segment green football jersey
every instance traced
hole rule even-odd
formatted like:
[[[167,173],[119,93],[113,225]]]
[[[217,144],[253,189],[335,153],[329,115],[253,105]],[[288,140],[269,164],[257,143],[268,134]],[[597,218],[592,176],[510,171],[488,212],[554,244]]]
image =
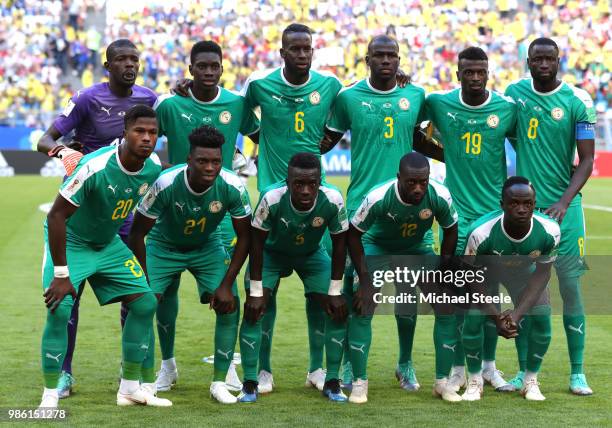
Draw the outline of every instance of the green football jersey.
[[[427,192],[422,201],[417,205],[408,204],[401,200],[398,188],[398,179],[392,179],[375,187],[366,194],[357,210],[351,219],[351,224],[363,233],[362,243],[371,243],[393,251],[402,251],[420,246],[423,242],[423,238],[431,228],[435,218],[442,228],[448,228],[455,224],[458,219],[449,190],[443,185],[433,180],[430,180]]]
[[[464,218],[474,219],[499,207],[499,200],[503,184],[507,177],[505,146],[506,137],[513,134],[516,124],[516,105],[511,99],[494,91],[490,91],[487,100],[479,106],[470,106],[463,101],[460,88],[449,91],[432,93],[427,96],[425,115],[440,132],[444,146],[444,156],[447,173],[445,183],[453,196],[459,215]]]
[[[186,97],[175,95],[164,95],[159,97],[154,107],[157,113],[159,130],[159,134],[167,136],[169,162],[173,164],[181,164],[186,162],[190,147],[188,136],[194,129],[204,125],[213,126],[223,134],[225,141],[222,147],[223,168],[231,169],[238,133],[249,135],[255,133],[259,128],[259,122],[255,114],[246,104],[244,97],[220,87],[217,96],[209,102],[204,102],[196,99],[189,90],[190,95]]]
[[[422,112],[426,93],[420,86],[408,85],[403,88],[397,87],[388,91],[381,91],[372,87],[368,79],[363,79],[354,85],[344,89],[338,94],[327,126],[330,130],[341,133],[351,130],[351,180],[348,188],[347,205],[349,212],[356,210],[365,194],[375,186],[396,176],[400,158],[405,154],[412,151],[414,129]]]
[[[518,121],[515,145],[517,160],[517,175],[529,178],[536,190],[536,205],[540,208],[548,208],[559,200],[569,185],[573,163],[576,151],[576,127],[577,123],[596,124],[596,114],[592,100],[587,92],[564,83],[549,93],[540,93],[534,90],[532,78],[526,78],[510,84],[506,90],[506,94],[515,100],[518,108]],[[580,203],[576,197],[572,203]]]
[[[295,256],[304,256],[312,253],[319,248],[321,239],[326,229],[329,229],[330,234],[337,234],[348,230],[348,223],[345,205],[340,191],[332,185],[325,183],[321,184],[314,206],[309,211],[299,211],[293,207],[286,181],[281,181],[266,189],[261,195],[252,220],[252,226],[269,232],[265,245],[266,249],[286,255]]]
[[[83,243],[96,247],[101,247],[110,243],[125,220],[151,185],[158,177],[162,169],[158,156],[154,153],[146,160],[142,169],[136,172],[130,172],[121,165],[118,154],[119,146],[109,146],[100,149],[83,157],[73,174],[63,183],[60,190],[59,194],[79,209],[66,221],[66,239],[78,243]]]
[[[333,73],[311,70],[308,81],[300,85],[293,85],[286,80],[280,67],[275,69],[255,72],[248,79],[243,89],[243,93],[250,107],[255,108],[259,106],[261,110],[261,127],[259,145],[258,180],[258,190],[262,191],[271,185],[286,178],[289,159],[298,152],[309,152],[320,156],[319,144],[324,134],[324,128],[332,103],[343,85]]]
[[[504,229],[503,222],[504,215],[503,211],[499,210],[484,215],[472,224],[468,233],[465,255],[478,256],[529,256],[530,261],[525,267],[531,266],[533,262],[544,263],[550,263],[556,259],[560,238],[560,229],[559,224],[549,217],[536,211],[533,215],[530,230],[524,238],[517,240],[510,237]],[[521,267],[514,264],[513,267]]]
[[[201,193],[196,193],[189,185],[187,179],[187,164],[181,164],[163,172],[139,204],[137,208],[142,215],[157,220],[155,225],[149,234],[147,238],[164,244],[184,248],[197,248],[208,242],[227,211],[234,218],[242,218],[248,216],[251,212],[248,193],[240,178],[230,170],[222,169],[212,186]],[[217,239],[218,234],[213,237]]]

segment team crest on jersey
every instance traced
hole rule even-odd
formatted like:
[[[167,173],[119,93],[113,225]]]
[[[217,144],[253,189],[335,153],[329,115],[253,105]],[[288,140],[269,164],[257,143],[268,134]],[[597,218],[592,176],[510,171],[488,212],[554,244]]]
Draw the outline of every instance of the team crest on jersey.
[[[564,116],[564,112],[561,108],[557,107],[556,107],[551,110],[551,116],[554,120],[558,121],[562,119]]]
[[[324,219],[321,217],[314,217],[312,221],[312,226],[315,227],[319,227],[323,225],[324,223]]]
[[[432,212],[431,210],[426,208],[427,209],[422,209],[419,213],[419,218],[423,220],[425,220],[431,217],[432,216]]]
[[[232,116],[230,112],[228,111],[224,111],[220,113],[219,118],[219,122],[223,124],[228,124],[231,120]]]
[[[320,102],[321,101],[321,97],[318,91],[313,91],[309,96],[309,100],[312,105],[318,105]]]
[[[147,183],[143,183],[139,188],[138,193],[139,196],[141,196],[145,194],[148,189],[148,185]]]
[[[410,103],[408,99],[406,98],[401,98],[398,103],[399,106],[401,110],[408,110],[410,107]]]
[[[499,124],[499,118],[497,115],[493,114],[492,114],[488,116],[487,121],[486,121],[488,126],[491,128],[496,128]]]
[[[223,204],[219,201],[212,201],[209,205],[209,211],[212,213],[217,213],[222,210]]]
[[[540,256],[541,255],[541,251],[539,250],[533,250],[533,251],[529,253],[529,257],[534,259]]]

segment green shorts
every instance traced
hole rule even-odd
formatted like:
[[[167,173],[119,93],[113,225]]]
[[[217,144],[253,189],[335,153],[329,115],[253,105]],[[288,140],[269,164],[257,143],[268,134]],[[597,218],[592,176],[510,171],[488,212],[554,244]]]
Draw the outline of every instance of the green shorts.
[[[232,219],[229,213],[226,214],[220,223],[218,227],[218,231],[220,234],[220,238],[225,249],[231,259],[237,239],[233,226]]]
[[[466,218],[459,216],[458,223],[457,222],[458,228],[458,239],[456,248],[455,255],[463,255],[467,244],[467,240],[468,236],[467,235],[470,227],[472,223],[475,219]]]
[[[297,273],[304,285],[304,294],[316,293],[328,295],[331,276],[331,259],[324,248],[320,247],[314,252],[305,256],[291,256],[270,251],[264,249],[262,276],[263,287],[273,290],[280,279],[290,276],[294,270]],[[245,289],[249,291],[249,267],[247,266],[245,277]]]
[[[561,235],[558,254],[555,262],[555,266],[558,275],[574,277],[581,276],[586,268],[584,257],[586,253],[586,237],[584,213],[581,203],[574,202],[568,208],[565,216],[560,226]],[[541,212],[545,209],[539,209]]]
[[[152,291],[158,294],[163,294],[177,278],[187,269],[196,279],[201,303],[208,303],[210,297],[219,286],[224,277],[227,270],[228,255],[220,241],[215,239],[198,248],[192,249],[181,249],[153,240],[147,240],[147,268]],[[234,295],[237,296],[237,288],[234,281],[232,289]]]
[[[150,292],[150,288],[146,281],[146,277],[136,258],[130,250],[117,234],[110,243],[104,247],[95,249],[83,243],[77,243],[70,241],[66,241],[66,251],[67,261],[70,273],[70,279],[77,292],[85,280],[89,282],[100,304],[104,305],[119,301],[127,295]],[[43,289],[46,290],[50,286],[54,276],[54,267],[49,247],[47,230],[45,229],[44,239],[45,243],[43,265]],[[68,303],[68,298],[63,300]]]

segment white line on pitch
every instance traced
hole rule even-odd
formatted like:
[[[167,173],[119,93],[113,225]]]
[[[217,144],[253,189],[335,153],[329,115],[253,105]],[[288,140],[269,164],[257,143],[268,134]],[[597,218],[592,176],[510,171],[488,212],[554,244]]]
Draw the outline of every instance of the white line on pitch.
[[[597,205],[587,204],[583,204],[583,207],[589,209],[600,210],[598,211],[612,212],[612,207]]]
[[[587,240],[612,240],[612,236],[588,236],[587,234]]]

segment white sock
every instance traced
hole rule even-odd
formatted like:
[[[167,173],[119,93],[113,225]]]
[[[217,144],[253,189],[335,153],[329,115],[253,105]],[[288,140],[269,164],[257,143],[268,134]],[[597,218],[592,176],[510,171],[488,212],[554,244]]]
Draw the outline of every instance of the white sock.
[[[171,358],[166,360],[162,360],[161,367],[161,368],[169,371],[173,371],[176,370],[176,362],[174,357]]]
[[[48,396],[59,397],[57,388],[47,388],[45,387],[43,392],[43,396]]]
[[[524,377],[524,383],[527,384],[531,379],[535,379],[537,382],[537,372],[534,372],[526,371]]]
[[[451,375],[455,375],[465,376],[465,366],[461,365],[463,366],[453,366]]]
[[[122,377],[120,384],[119,392],[123,394],[131,394],[138,390],[140,388],[140,384],[138,380],[131,380],[123,379]]]
[[[470,378],[476,378],[482,381],[482,369],[481,371],[474,373],[469,373],[468,376]]]
[[[495,359],[491,361],[483,360],[483,370],[486,371],[495,371],[496,369]]]

